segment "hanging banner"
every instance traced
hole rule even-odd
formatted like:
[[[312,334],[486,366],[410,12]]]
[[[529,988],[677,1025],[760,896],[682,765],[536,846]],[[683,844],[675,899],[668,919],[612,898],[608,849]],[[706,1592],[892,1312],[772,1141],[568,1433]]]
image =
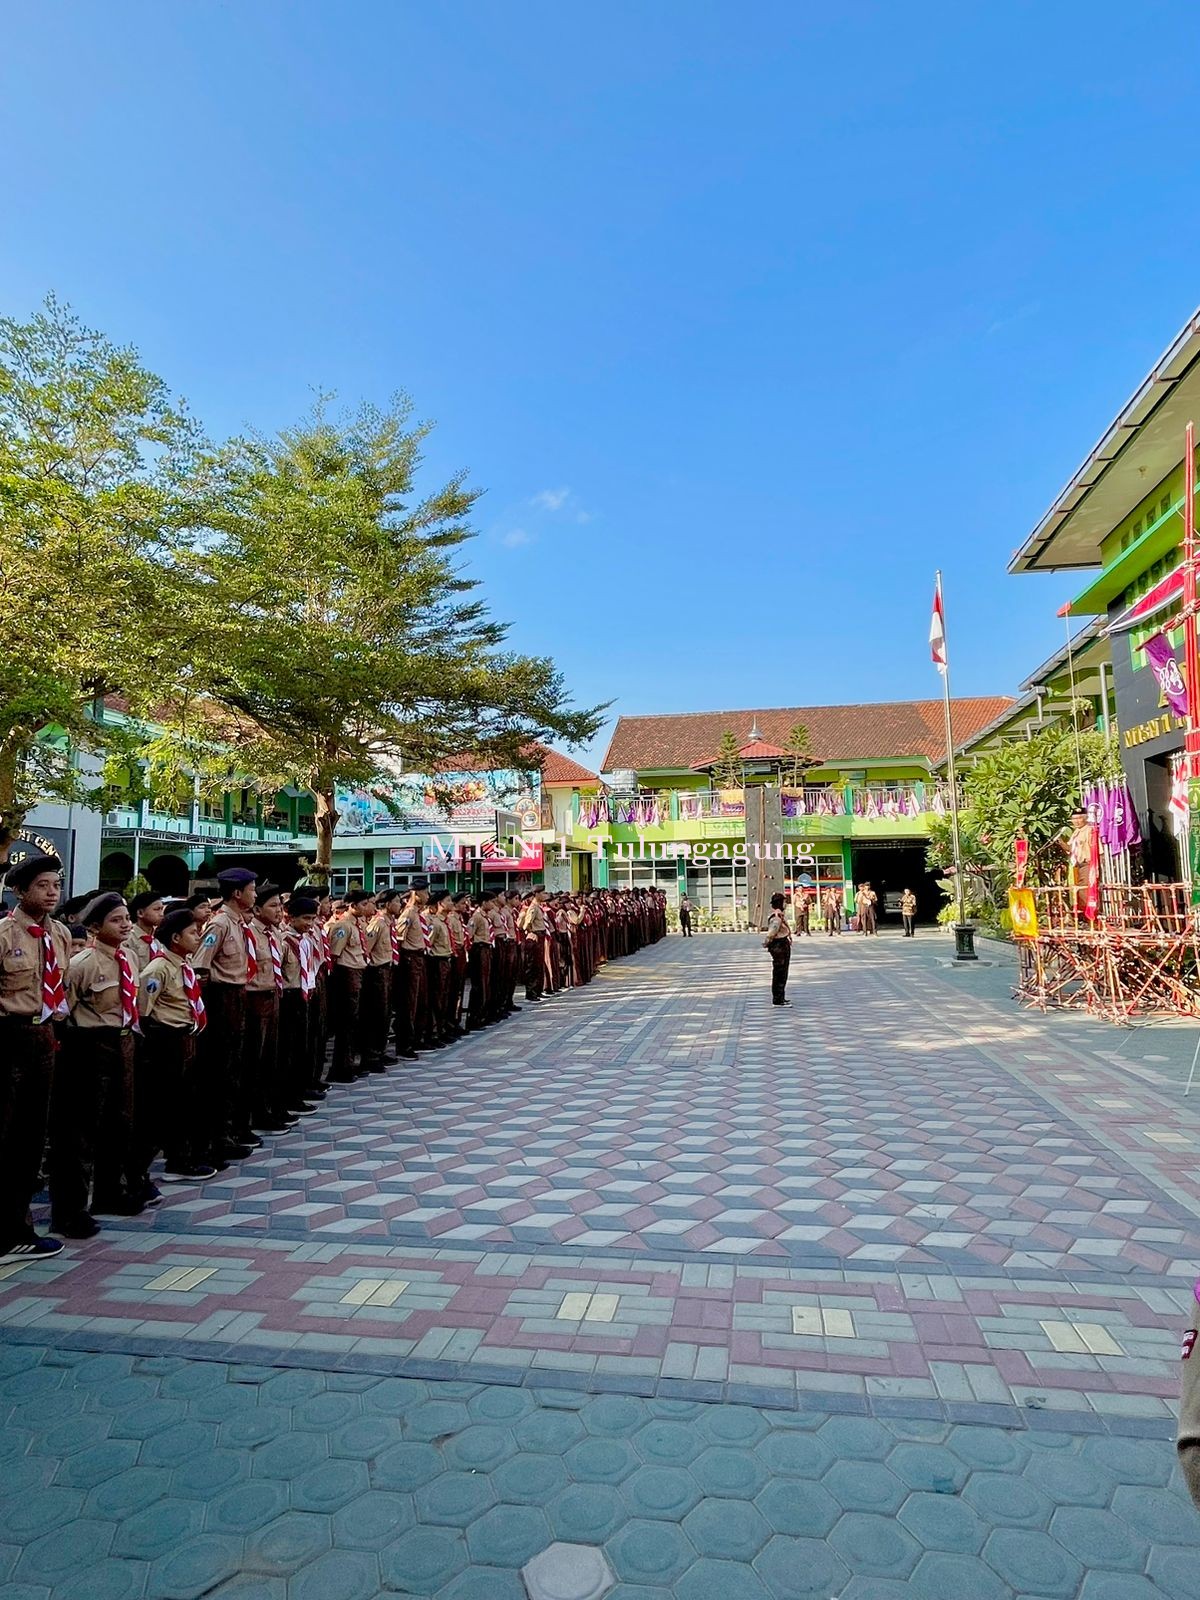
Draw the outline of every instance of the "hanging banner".
[[[1159,632],[1146,641],[1143,648],[1150,666],[1159,685],[1163,698],[1170,709],[1180,716],[1187,716],[1188,693],[1180,667],[1171,644],[1165,633]]]
[[[1032,890],[1023,888],[1009,889],[1008,906],[1013,933],[1015,938],[1037,939],[1039,930],[1036,903]]]
[[[1015,859],[1014,884],[1017,889],[1024,888],[1027,869],[1028,857],[1028,841],[1022,837],[1015,841]]]

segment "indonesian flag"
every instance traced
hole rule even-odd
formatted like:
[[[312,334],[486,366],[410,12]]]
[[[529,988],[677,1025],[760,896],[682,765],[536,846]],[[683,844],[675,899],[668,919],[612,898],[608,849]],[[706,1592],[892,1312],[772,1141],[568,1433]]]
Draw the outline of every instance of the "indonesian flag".
[[[947,663],[943,607],[940,576],[936,583],[929,637],[931,658],[938,671],[944,676],[947,671]]]

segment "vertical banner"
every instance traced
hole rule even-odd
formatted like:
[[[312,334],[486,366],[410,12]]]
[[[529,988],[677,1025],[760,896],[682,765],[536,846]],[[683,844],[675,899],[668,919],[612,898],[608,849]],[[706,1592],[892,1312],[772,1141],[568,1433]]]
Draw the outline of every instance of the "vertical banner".
[[[1028,859],[1028,840],[1019,837],[1015,842],[1015,855],[1014,886],[1018,889],[1025,887]]]

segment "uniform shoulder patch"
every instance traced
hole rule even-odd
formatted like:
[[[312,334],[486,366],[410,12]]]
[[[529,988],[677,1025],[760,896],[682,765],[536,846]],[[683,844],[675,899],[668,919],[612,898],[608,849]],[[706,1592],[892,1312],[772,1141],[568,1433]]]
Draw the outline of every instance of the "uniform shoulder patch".
[[[157,978],[153,976],[147,979],[144,986],[147,994],[152,995],[156,994],[162,986]]]
[[[208,949],[214,949],[219,941],[219,936],[215,933],[206,933],[202,941],[201,948]]]

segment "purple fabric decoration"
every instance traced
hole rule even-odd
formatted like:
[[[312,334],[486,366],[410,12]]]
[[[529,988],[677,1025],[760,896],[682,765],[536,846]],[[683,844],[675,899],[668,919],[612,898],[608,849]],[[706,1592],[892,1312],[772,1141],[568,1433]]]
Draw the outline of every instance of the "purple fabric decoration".
[[[1173,649],[1167,636],[1161,632],[1148,639],[1143,647],[1149,664],[1171,709],[1179,716],[1186,716],[1188,706],[1188,692]]]

